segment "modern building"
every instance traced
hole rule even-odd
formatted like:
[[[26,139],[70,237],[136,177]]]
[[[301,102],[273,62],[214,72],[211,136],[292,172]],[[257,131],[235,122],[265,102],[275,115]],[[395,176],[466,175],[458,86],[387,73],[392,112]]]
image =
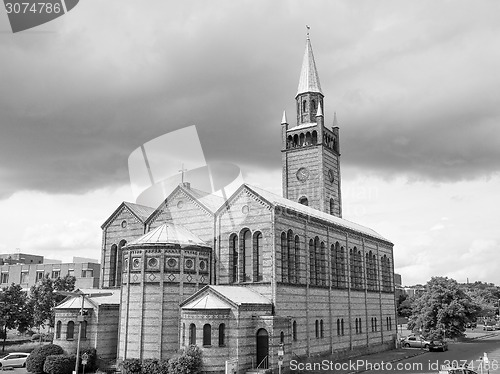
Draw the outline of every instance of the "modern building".
[[[340,155],[340,136],[335,117],[332,126],[325,125],[324,99],[309,37],[308,37],[296,97],[296,111],[292,125],[283,114],[281,126],[282,183],[283,197],[244,183],[227,200],[202,191],[186,181],[173,190],[158,207],[150,207],[123,202],[102,225],[102,288],[120,292],[117,350],[117,359],[138,358],[169,358],[181,348],[194,344],[202,348],[205,372],[223,373],[226,361],[236,359],[238,374],[254,368],[277,368],[278,352],[283,350],[285,369],[292,358],[307,360],[310,356],[325,355],[345,356],[388,349],[394,346],[396,327],[393,258],[393,243],[375,231],[342,218]],[[56,320],[66,325],[74,323],[76,317],[70,320],[56,312]],[[60,339],[68,339],[62,331]]]
[[[0,267],[0,287],[7,287],[13,283],[21,285],[24,289],[28,290],[47,274],[54,280],[67,275],[75,276],[76,280],[75,285],[76,288],[99,288],[100,272],[101,265],[97,262],[45,263],[43,256],[17,253],[15,254],[0,254],[3,263]]]

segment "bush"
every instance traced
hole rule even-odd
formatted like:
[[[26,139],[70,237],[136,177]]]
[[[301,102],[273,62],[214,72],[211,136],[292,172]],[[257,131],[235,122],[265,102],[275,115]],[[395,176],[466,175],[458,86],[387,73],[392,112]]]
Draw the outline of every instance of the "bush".
[[[201,350],[196,346],[190,346],[179,356],[173,358],[169,361],[168,366],[169,374],[197,374],[201,373],[202,362],[201,355]]]
[[[140,359],[124,359],[121,364],[121,368],[125,374],[141,374],[142,368],[142,363]]]
[[[168,369],[168,360],[147,359],[142,361],[142,365],[141,370],[142,370],[142,374],[169,374]]]
[[[56,355],[60,355],[64,353],[63,349],[59,345],[49,344],[35,348],[27,359],[26,363],[26,367],[28,372],[33,373],[40,374],[44,372],[43,367],[44,369],[44,364],[47,356]]]
[[[83,367],[81,359],[82,355],[86,353],[88,357],[87,363],[85,367],[85,372],[95,372],[98,366],[97,363],[97,353],[95,348],[85,348],[87,349],[83,349],[80,351],[79,372],[83,372]]]
[[[43,371],[48,374],[71,374],[75,366],[75,357],[67,355],[51,355],[47,356],[43,367]]]

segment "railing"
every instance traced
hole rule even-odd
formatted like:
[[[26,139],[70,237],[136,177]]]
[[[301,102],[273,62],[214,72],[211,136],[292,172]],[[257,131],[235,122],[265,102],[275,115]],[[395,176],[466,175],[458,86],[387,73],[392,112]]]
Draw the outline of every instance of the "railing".
[[[266,356],[259,364],[256,368],[257,369],[268,369],[268,356]]]

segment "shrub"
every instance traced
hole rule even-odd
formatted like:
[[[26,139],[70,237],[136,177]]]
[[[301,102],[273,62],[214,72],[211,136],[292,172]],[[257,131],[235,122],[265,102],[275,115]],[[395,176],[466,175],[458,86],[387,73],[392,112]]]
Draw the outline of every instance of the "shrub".
[[[71,374],[75,366],[75,357],[67,355],[51,355],[47,356],[45,362],[43,366],[43,371],[48,374]]]
[[[79,372],[83,372],[83,367],[81,359],[82,355],[86,353],[88,357],[87,363],[85,367],[85,372],[93,372],[97,369],[98,365],[97,364],[97,353],[95,348],[85,348],[87,349],[83,349],[80,351]]]
[[[121,366],[122,369],[125,374],[141,374],[142,364],[141,360],[139,359],[126,359],[122,361]]]
[[[201,351],[198,347],[194,346],[190,346],[179,356],[173,358],[169,361],[168,366],[169,374],[197,374],[201,373],[202,362],[201,355]]]
[[[168,369],[168,360],[148,359],[142,361],[142,374],[169,374]]]
[[[43,373],[44,363],[47,356],[54,355],[60,355],[64,353],[63,349],[59,345],[50,344],[36,347],[27,359],[26,364],[27,372],[39,374]]]

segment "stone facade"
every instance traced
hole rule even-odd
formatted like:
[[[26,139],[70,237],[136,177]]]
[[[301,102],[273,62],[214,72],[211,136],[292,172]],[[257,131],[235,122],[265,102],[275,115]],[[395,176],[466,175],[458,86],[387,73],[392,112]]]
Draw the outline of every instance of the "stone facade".
[[[284,117],[282,128],[283,198],[245,183],[227,199],[211,197],[186,183],[178,186],[157,209],[126,203],[121,204],[104,224],[102,254],[103,265],[102,288],[120,288],[120,308],[118,358],[167,358],[179,349],[194,343],[202,348],[204,360],[204,371],[222,374],[226,360],[238,359],[238,374],[253,368],[277,368],[279,351],[283,349],[285,370],[291,358],[307,359],[319,355],[347,356],[361,352],[370,352],[392,347],[395,337],[395,313],[393,267],[393,244],[373,230],[342,219],[339,131],[338,127],[328,128],[324,125],[323,98],[309,40],[308,39],[297,97],[297,125],[291,128]]]

